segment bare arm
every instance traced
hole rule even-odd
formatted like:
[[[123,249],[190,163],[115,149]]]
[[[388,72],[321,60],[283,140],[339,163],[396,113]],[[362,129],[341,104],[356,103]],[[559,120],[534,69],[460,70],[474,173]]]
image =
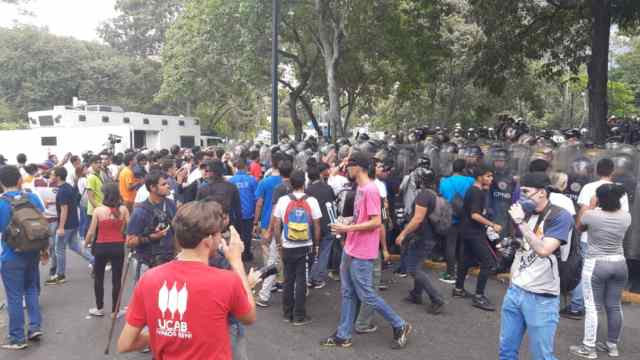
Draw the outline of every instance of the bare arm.
[[[91,204],[93,208],[96,208],[100,205],[97,203],[96,194],[93,190],[89,189],[87,189],[88,199]]]
[[[551,255],[557,250],[560,245],[560,241],[554,238],[546,237],[540,237],[535,234],[526,222],[519,223],[519,228],[522,233],[524,238],[538,256],[542,257],[546,257]]]
[[[320,219],[315,219],[313,220],[314,228],[314,237],[313,246],[315,247],[319,246],[321,240],[321,236]]]
[[[412,233],[417,230],[420,225],[423,222],[427,215],[428,209],[422,206],[416,205],[414,214],[410,221],[401,232],[396,240],[396,244],[400,245],[407,235]]]
[[[85,246],[87,246],[93,242],[93,239],[96,234],[97,229],[98,217],[96,213],[94,211],[89,229],[86,236],[85,237]]]
[[[127,323],[126,323],[118,340],[117,347],[118,352],[122,353],[127,352],[137,351],[143,349],[149,345],[149,334],[146,332],[142,334],[142,328],[135,327]]]
[[[582,222],[583,217],[586,211],[590,209],[590,206],[586,205],[582,205],[576,217],[576,229],[581,232],[585,231],[588,228]]]
[[[370,216],[369,220],[365,222],[358,224],[349,225],[348,227],[348,231],[369,231],[379,227],[382,223],[381,219],[381,215],[376,215],[374,216]]]

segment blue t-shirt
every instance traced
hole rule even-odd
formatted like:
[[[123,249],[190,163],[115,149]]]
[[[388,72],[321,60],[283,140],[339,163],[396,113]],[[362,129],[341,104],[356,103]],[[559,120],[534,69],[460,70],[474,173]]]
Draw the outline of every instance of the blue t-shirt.
[[[440,184],[439,191],[443,198],[444,198],[451,203],[454,198],[456,194],[464,200],[466,193],[473,184],[475,180],[471,177],[459,175],[452,175],[454,176],[447,177],[441,180]],[[459,219],[455,216],[453,218],[453,223],[455,224],[459,223]]]
[[[259,182],[256,191],[256,198],[258,199],[263,198],[263,204],[261,216],[261,228],[266,229],[269,225],[272,209],[272,196],[275,189],[282,181],[282,176],[269,176]]]
[[[235,185],[238,189],[241,205],[241,216],[243,220],[252,219],[254,215],[256,200],[257,181],[254,177],[249,175],[244,171],[238,171],[235,175],[230,178],[229,182]]]
[[[59,187],[56,196],[56,209],[58,217],[60,220],[61,210],[61,206],[66,205],[68,206],[68,209],[66,222],[64,225],[64,229],[76,229],[79,227],[78,210],[78,199],[79,195],[76,189],[69,184],[65,183]]]
[[[127,235],[148,236],[154,232],[158,225],[159,220],[154,216],[154,212],[142,207],[139,203],[134,207],[127,229]],[[172,254],[174,250],[173,240],[174,234],[174,230],[172,226],[163,239],[158,242],[140,245],[136,248],[136,252],[140,255],[147,256],[165,255]],[[171,222],[177,213],[175,202],[169,199],[165,199],[163,203],[153,204],[148,200],[144,202],[153,206],[153,207],[166,214],[169,222]]]
[[[9,202],[3,199],[0,199],[0,233],[4,233],[6,231],[11,219],[11,206]],[[10,248],[6,242],[2,239],[2,253],[0,256],[0,261],[9,261],[13,260],[18,256],[30,254],[32,256],[37,252],[17,253]],[[30,202],[42,212],[45,210],[43,205],[39,198],[34,194],[30,192],[23,192],[28,198]],[[8,192],[4,194],[16,198],[21,195],[21,192]]]

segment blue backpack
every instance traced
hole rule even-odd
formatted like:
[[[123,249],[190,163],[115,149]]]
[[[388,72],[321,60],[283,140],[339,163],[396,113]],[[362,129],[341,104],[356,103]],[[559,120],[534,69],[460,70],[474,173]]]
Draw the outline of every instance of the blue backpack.
[[[293,242],[306,242],[312,240],[311,230],[312,218],[310,207],[306,200],[309,196],[305,195],[298,200],[293,194],[288,194],[290,201],[288,205],[283,218],[284,226],[284,234],[286,239]]]

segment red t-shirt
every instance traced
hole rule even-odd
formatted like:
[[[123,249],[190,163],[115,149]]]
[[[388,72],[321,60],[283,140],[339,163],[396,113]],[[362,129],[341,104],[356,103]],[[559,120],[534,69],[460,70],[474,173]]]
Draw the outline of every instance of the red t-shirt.
[[[258,180],[259,182],[262,177],[262,168],[258,161],[252,161],[249,166],[249,173],[256,178],[257,182]]]
[[[228,319],[230,315],[240,317],[250,312],[250,305],[240,278],[234,272],[210,267],[202,263],[176,260],[147,271],[139,281],[129,305],[126,319],[129,325],[139,328],[147,326],[149,330],[151,349],[156,360],[167,359],[195,359],[224,360],[232,358]]]

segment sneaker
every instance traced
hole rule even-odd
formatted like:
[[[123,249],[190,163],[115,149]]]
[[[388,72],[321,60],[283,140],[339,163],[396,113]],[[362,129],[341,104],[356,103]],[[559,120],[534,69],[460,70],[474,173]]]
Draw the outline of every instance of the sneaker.
[[[329,271],[328,276],[331,279],[335,281],[340,281],[340,276],[338,272],[334,271]]]
[[[409,276],[408,275],[406,272],[401,272],[399,271],[395,273],[396,275],[397,276],[401,278],[405,278]]]
[[[92,308],[89,310],[89,314],[92,316],[98,317],[102,317],[104,316],[104,312],[102,309]]]
[[[105,268],[105,272],[110,272],[112,269],[112,265],[109,263],[108,262]]]
[[[284,283],[278,282],[276,282],[276,288],[277,292],[282,293],[284,290]]]
[[[31,332],[28,336],[28,340],[31,341],[39,341],[44,334],[43,331],[39,330],[38,330]]]
[[[460,289],[454,288],[452,292],[452,296],[455,298],[467,298],[471,297],[471,294],[464,289]]]
[[[442,282],[449,284],[455,284],[456,279],[455,276],[448,274],[450,273],[444,272],[440,275],[439,280]]]
[[[313,322],[312,321],[311,317],[307,316],[304,317],[304,318],[296,320],[293,320],[292,325],[295,326],[304,326],[309,324]]]
[[[399,328],[394,328],[393,331],[394,340],[392,344],[392,349],[401,349],[407,346],[408,337],[413,329],[410,323],[404,323],[406,324]]]
[[[378,290],[380,291],[384,291],[388,289],[388,285],[385,283],[380,283],[378,286]]]
[[[44,284],[47,285],[56,285],[58,284],[57,275],[52,275],[46,280],[45,280]]]
[[[148,347],[143,348],[145,349],[140,350],[140,353],[147,354],[145,353],[150,353],[151,351],[150,347],[146,346]]]
[[[583,344],[582,345],[572,346],[571,346],[569,350],[571,354],[581,357],[589,359],[597,359],[598,357],[595,347],[589,347]]]
[[[284,317],[282,318],[284,322],[291,323],[292,321],[292,317],[288,316],[284,315],[286,316],[282,316]]]
[[[321,346],[330,347],[335,347],[348,348],[352,346],[352,342],[351,339],[342,339],[340,338],[335,334],[321,341],[320,344]]]
[[[422,305],[423,303],[422,297],[420,296],[415,296],[414,294],[410,293],[409,294],[409,295],[403,299],[406,302],[418,305]]]
[[[316,289],[321,289],[325,287],[326,286],[326,282],[324,281],[316,281],[315,283],[314,281],[313,288]]]
[[[355,332],[358,334],[367,334],[376,332],[378,329],[376,325],[371,324],[371,325],[366,328],[363,329],[355,328]]]
[[[29,345],[25,342],[20,343],[14,342],[10,342],[12,343],[4,344],[3,343],[2,348],[8,350],[19,350],[26,349],[28,346]]]
[[[473,298],[472,305],[475,307],[488,311],[495,311],[495,307],[489,300],[485,295],[480,295],[476,294]]]
[[[596,345],[596,351],[608,353],[609,357],[619,357],[620,355],[617,345],[612,343],[597,342]]]
[[[264,300],[259,299],[255,301],[256,305],[257,306],[262,308],[266,308],[270,307],[270,303],[268,301],[264,301]]]
[[[57,284],[61,285],[62,284],[66,283],[66,276],[64,275],[57,275]]]
[[[560,316],[564,318],[575,320],[582,320],[585,314],[585,312],[583,311],[573,310],[568,307],[566,307],[560,311]]]
[[[442,313],[443,307],[444,307],[444,303],[442,302],[432,302],[428,308],[427,311],[427,313],[434,315],[438,315],[438,314]]]

